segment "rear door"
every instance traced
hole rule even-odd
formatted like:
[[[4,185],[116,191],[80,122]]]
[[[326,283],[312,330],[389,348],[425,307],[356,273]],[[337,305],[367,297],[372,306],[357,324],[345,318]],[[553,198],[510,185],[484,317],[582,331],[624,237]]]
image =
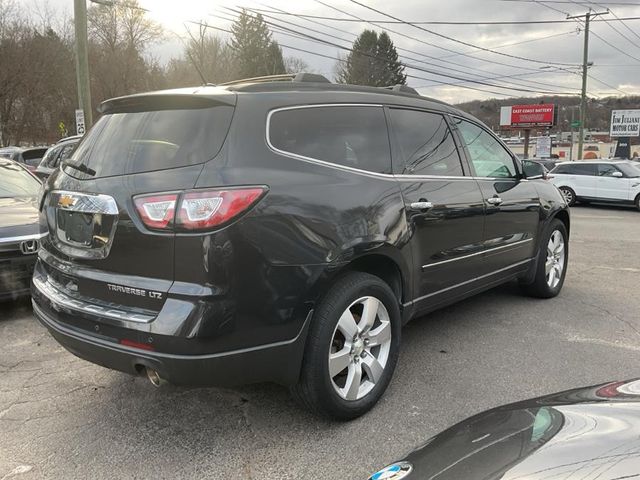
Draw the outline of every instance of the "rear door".
[[[535,255],[535,241],[540,223],[540,200],[534,182],[522,179],[514,155],[491,133],[480,125],[460,118],[454,118],[455,123],[471,167],[481,189],[486,211],[484,230],[483,247],[485,254],[485,274],[488,274],[522,266]]]
[[[597,175],[596,186],[598,198],[606,200],[621,200],[619,201],[634,200],[630,197],[631,191],[631,179],[625,176],[624,174],[616,165],[608,163],[600,163],[596,165],[597,169]],[[622,176],[613,176],[617,173]]]
[[[596,184],[597,169],[595,164],[589,163],[575,162],[570,164],[559,165],[553,175],[562,176],[553,182],[558,186],[567,186],[573,189],[578,197],[596,198],[598,194]]]
[[[468,280],[476,275],[482,266],[481,254],[483,235],[484,210],[481,191],[463,163],[447,120],[441,113],[390,107],[388,111],[392,136],[394,172],[401,186],[408,223],[413,233],[411,242],[415,266],[416,291],[418,299],[434,301],[416,304],[419,310],[421,305],[437,303],[442,297],[459,293],[455,287],[465,288]]]
[[[66,273],[59,281],[63,286],[69,282],[82,295],[123,305],[155,308],[164,296],[151,298],[139,290],[143,288],[165,293],[172,284],[174,273],[174,232],[159,225],[166,219],[172,219],[171,205],[164,200],[172,193],[193,188],[204,163],[216,156],[228,131],[234,107],[209,99],[156,97],[150,96],[121,105],[116,104],[97,122],[72,155],[62,166],[63,173],[49,183],[44,206],[50,234],[42,256],[48,265]],[[154,193],[155,203],[147,202],[145,209],[137,210],[133,197]],[[160,219],[156,226],[146,226],[142,214]]]

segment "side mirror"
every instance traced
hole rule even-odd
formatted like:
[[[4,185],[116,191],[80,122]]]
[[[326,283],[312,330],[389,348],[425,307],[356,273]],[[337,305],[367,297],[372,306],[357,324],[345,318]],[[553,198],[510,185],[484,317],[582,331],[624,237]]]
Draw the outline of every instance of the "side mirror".
[[[614,177],[618,178],[622,178],[624,176],[622,172],[618,171],[614,171],[611,176]]]
[[[524,178],[533,180],[534,179],[540,179],[545,177],[545,169],[543,165],[539,163],[533,161],[527,160],[523,160],[522,163],[524,175]]]

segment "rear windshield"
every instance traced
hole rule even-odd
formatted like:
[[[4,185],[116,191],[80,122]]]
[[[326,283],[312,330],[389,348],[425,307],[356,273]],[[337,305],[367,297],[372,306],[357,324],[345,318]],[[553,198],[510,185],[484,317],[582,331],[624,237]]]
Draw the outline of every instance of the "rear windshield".
[[[4,161],[0,163],[0,198],[13,197],[33,196],[37,195],[41,185],[39,181],[37,180],[20,166],[10,162]]]
[[[64,169],[67,174],[80,178],[95,178],[154,171],[203,163],[213,158],[221,147],[229,127],[234,107],[222,105],[208,108],[147,111],[143,112],[112,113],[104,116],[98,121],[78,146],[71,157],[64,164]]]

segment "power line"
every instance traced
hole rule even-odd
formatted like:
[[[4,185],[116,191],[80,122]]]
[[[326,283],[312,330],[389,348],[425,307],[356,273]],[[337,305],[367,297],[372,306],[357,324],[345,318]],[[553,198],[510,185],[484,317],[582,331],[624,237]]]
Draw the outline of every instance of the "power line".
[[[554,4],[575,4],[570,0],[500,0],[498,1],[506,2],[529,3]],[[635,7],[639,5],[636,3],[615,2],[607,1],[602,1],[601,4],[604,5],[609,5],[622,6]]]
[[[450,41],[474,48],[490,53],[515,59],[528,62],[547,65],[575,66],[567,63],[557,62],[543,61],[497,51],[483,47],[430,30],[419,25],[415,25],[392,15],[386,13],[355,0],[350,0],[351,2],[373,11],[387,17],[404,23],[420,30]]]
[[[488,86],[495,88],[499,88],[530,93],[537,93],[559,95],[568,94],[565,92],[556,92],[537,90],[533,90],[530,88],[523,88],[515,86],[504,86],[482,80],[462,77],[448,73],[436,71],[404,62],[402,63],[405,67],[438,76]],[[305,37],[313,41],[338,48],[345,51],[352,53],[353,49],[330,41],[324,40],[319,38],[281,25],[275,24],[267,20],[263,20],[269,25],[275,26],[286,31]],[[373,58],[387,60],[382,57],[366,54],[360,52],[360,54]],[[226,9],[234,12],[237,14],[241,12],[225,6]]]
[[[332,56],[309,50],[304,49],[285,44],[279,42],[279,46],[285,48],[317,56],[342,62],[346,61],[336,56]],[[505,97],[509,97],[513,95],[500,92],[464,85],[460,85],[459,88],[461,88],[493,94]],[[200,22],[188,20],[186,22],[223,32],[229,34],[234,34],[230,30]],[[439,83],[442,85],[451,85],[451,83],[426,78],[414,75],[407,75],[407,77],[422,80]]]
[[[359,17],[351,13],[345,11],[339,8],[326,3],[321,0],[314,0],[315,2],[339,12],[374,26],[378,28],[382,28],[397,35],[410,40],[416,42],[435,48],[439,49],[458,55],[492,64],[493,66],[497,65],[504,66],[521,70],[537,71],[538,69],[520,65],[516,65],[495,60],[489,60],[478,57],[432,43],[426,41],[403,33],[397,30],[382,26],[376,21],[365,21]],[[478,71],[482,71],[482,70],[470,67],[467,65],[451,62],[453,64]],[[436,57],[430,57],[430,58],[440,60]]]
[[[507,78],[522,76],[529,74],[527,73],[520,73],[515,75],[489,76],[482,75],[480,77],[484,80]],[[456,64],[452,62],[442,60],[410,50],[405,49],[401,47],[395,47],[400,51],[406,51],[443,63],[450,63]],[[352,41],[344,38],[343,38],[314,29],[309,28],[309,30],[349,43]],[[421,63],[433,67],[437,67],[442,68],[438,65],[434,65],[426,61],[410,57],[406,55],[402,55],[402,57],[412,61]],[[521,80],[530,84],[537,84],[553,88],[558,87],[555,85],[551,85],[547,83],[525,80]],[[452,71],[469,75],[468,69],[462,70],[447,66],[447,68]],[[278,21],[293,25],[299,28],[307,28],[295,23],[277,18]],[[531,88],[531,85],[527,85],[522,83],[511,82],[512,84]],[[275,17],[265,13],[262,17],[273,18]],[[271,22],[270,26],[278,26],[272,22]],[[237,14],[237,10],[230,9],[232,11]],[[246,10],[253,11],[252,9],[248,9]]]
[[[411,23],[415,25],[457,25],[461,26],[476,25],[526,25],[549,24],[569,24],[574,22],[568,20],[531,20],[527,21],[412,21]],[[307,19],[313,19],[340,22],[349,23],[361,23],[398,24],[403,24],[406,22],[393,20],[376,20],[344,18],[336,17],[279,11],[278,14],[283,15],[301,17]],[[623,17],[616,19],[620,21],[629,21],[640,20],[640,16],[633,16],[631,17]],[[275,13],[271,10],[265,9],[251,8],[252,11],[260,12]],[[594,20],[594,22],[600,22],[603,20]],[[276,7],[269,7],[273,9]]]

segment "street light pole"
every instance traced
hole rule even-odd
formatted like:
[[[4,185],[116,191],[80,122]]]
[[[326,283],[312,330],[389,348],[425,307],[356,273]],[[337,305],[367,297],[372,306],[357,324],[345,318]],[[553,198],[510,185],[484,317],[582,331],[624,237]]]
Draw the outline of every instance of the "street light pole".
[[[584,142],[584,127],[586,119],[587,95],[587,88],[588,68],[590,65],[588,59],[589,37],[590,20],[595,17],[609,13],[609,11],[596,13],[590,10],[585,15],[567,16],[567,19],[580,19],[584,17],[584,36],[583,60],[582,71],[582,84],[580,110],[579,143],[578,141],[578,160],[582,159]]]
[[[85,129],[89,129],[93,123],[92,112],[88,60],[87,18],[87,13],[86,0],[74,0],[74,17],[75,31],[76,63],[77,84],[78,92],[78,108],[84,111]]]

